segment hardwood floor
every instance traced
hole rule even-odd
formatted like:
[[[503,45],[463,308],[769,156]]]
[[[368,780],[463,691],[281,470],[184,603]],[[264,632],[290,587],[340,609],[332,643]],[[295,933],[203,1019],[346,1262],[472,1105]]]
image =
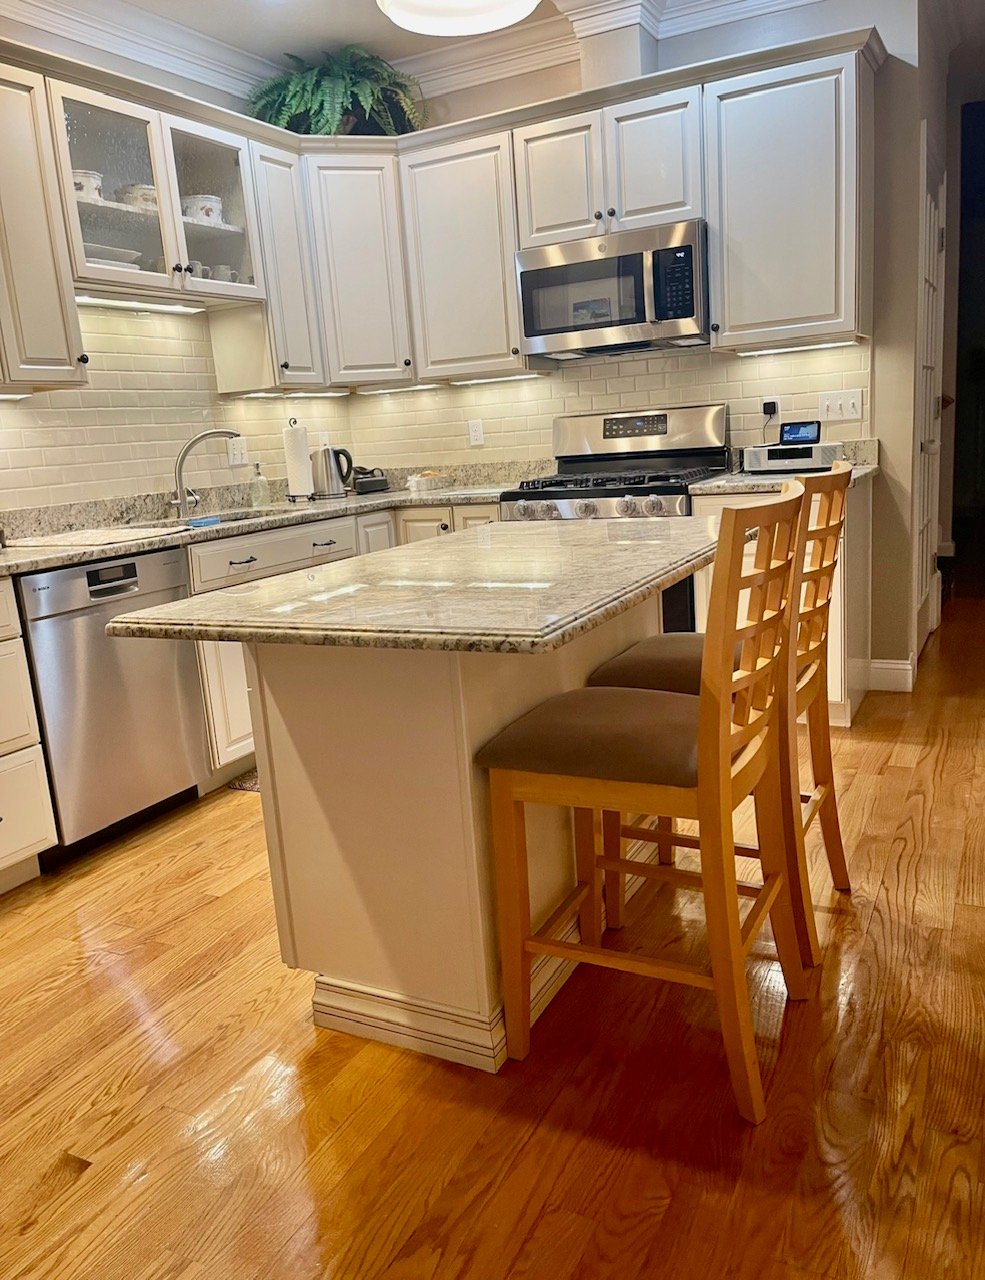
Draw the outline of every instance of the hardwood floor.
[[[311,975],[286,970],[278,957],[257,795],[225,790],[0,901],[0,1275],[5,1280],[299,1280],[311,1278],[619,1280],[971,1280],[985,1273],[985,800],[985,601],[956,600],[930,644],[915,695],[870,695],[853,731],[834,734],[853,898],[834,894],[816,832],[809,846],[824,958],[806,1005],[787,1005],[769,944],[759,944],[751,984],[769,1116],[758,1129],[742,1123],[735,1112],[711,995],[582,967],[535,1027],[531,1057],[493,1077],[311,1027]],[[669,932],[675,959],[702,954],[696,901],[663,886],[630,903],[626,947]]]

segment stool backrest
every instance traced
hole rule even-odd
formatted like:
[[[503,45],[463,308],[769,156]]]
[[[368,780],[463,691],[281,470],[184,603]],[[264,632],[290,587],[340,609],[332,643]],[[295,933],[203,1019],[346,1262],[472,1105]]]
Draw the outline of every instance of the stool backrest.
[[[831,472],[797,477],[805,490],[799,539],[803,552],[795,651],[792,657],[795,670],[795,683],[802,684],[811,679],[818,665],[826,663],[831,598],[845,516],[848,489],[852,471],[851,463],[837,462]]]
[[[797,598],[803,544],[798,540],[805,490],[798,481],[787,482],[779,496],[751,506],[723,510],[708,615],[702,665],[699,722],[699,770],[733,774],[765,745],[770,745],[780,682],[786,678],[791,601]]]

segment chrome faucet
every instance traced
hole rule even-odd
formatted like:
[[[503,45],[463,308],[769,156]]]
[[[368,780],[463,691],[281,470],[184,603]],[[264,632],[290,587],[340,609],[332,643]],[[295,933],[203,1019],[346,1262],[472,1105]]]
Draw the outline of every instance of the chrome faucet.
[[[175,490],[171,498],[171,505],[177,507],[179,518],[186,518],[190,515],[191,507],[199,505],[200,495],[184,486],[184,468],[187,458],[196,445],[205,440],[215,438],[238,438],[242,433],[229,429],[211,429],[198,434],[184,444],[177,455],[174,472]]]

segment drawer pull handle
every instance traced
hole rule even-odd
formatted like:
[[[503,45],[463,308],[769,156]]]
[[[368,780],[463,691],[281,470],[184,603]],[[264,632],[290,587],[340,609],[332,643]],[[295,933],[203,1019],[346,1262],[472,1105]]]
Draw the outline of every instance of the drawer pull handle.
[[[313,548],[331,547],[336,545],[336,540],[329,540],[325,542],[313,542],[312,544]]]
[[[251,556],[243,560],[229,560],[229,567],[233,567],[244,566],[256,563],[258,558],[255,556]]]

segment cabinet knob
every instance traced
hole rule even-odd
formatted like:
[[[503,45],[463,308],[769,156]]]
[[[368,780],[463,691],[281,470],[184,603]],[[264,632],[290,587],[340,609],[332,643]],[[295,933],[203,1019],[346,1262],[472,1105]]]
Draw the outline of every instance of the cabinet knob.
[[[449,524],[445,522],[441,522],[438,529],[442,532],[448,532],[450,527]]]
[[[595,221],[601,221],[603,218],[603,212],[600,210],[596,210],[594,214]]]
[[[183,269],[185,273],[192,274],[194,273],[194,266],[190,263],[185,265]]]
[[[287,361],[285,361],[280,364],[281,369],[286,371],[290,369],[290,363]]]
[[[77,357],[77,362],[83,365],[87,365],[90,361],[89,354],[83,353]]]
[[[412,359],[408,358],[403,361],[404,366],[409,368],[412,364]]]
[[[711,332],[718,333],[720,330],[720,325],[717,323],[712,323],[710,327]]]
[[[516,356],[520,354],[520,349],[517,347],[511,347],[511,355]]]
[[[172,273],[179,274],[184,270],[183,265],[179,262],[173,265],[172,269]]]
[[[610,207],[607,211],[607,215],[612,218],[617,216],[615,207]]]

